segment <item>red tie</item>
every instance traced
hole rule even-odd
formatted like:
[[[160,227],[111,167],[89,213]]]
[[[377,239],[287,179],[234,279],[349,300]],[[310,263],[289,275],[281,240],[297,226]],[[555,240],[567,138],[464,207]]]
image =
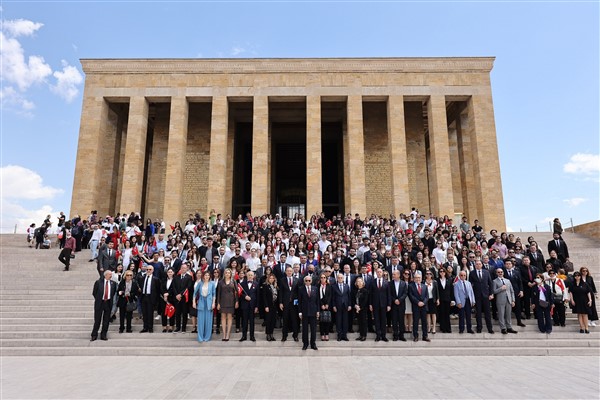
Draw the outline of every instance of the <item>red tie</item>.
[[[311,290],[308,286],[307,289],[308,296],[310,299],[311,294]]]
[[[420,296],[422,292],[421,286],[420,284],[417,284],[417,289]]]
[[[109,288],[108,281],[105,281],[104,295],[103,300],[109,300]]]
[[[382,280],[378,279],[378,286],[379,290],[381,287],[381,281]]]
[[[292,284],[292,278],[287,279],[289,280],[289,286],[291,290]]]

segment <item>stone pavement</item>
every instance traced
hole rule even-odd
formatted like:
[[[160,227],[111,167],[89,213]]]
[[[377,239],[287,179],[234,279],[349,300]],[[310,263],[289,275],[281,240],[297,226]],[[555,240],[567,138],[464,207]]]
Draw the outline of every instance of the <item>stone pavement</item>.
[[[321,357],[309,350],[300,357],[175,357],[169,355],[150,357],[2,357],[2,399],[276,399],[536,399],[599,399],[599,358],[586,356],[538,357],[511,356],[493,357],[446,356],[376,357]],[[556,365],[563,365],[563,371],[557,380]]]

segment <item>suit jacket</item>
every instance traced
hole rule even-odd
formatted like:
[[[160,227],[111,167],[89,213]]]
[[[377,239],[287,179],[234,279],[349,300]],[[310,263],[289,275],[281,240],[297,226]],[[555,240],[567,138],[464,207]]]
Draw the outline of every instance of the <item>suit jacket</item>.
[[[207,300],[207,304],[212,308],[212,303],[216,301],[216,288],[217,286],[213,280],[209,281]],[[199,301],[201,294],[202,290],[203,282],[200,282],[196,287],[193,293],[193,297],[197,302],[197,310],[204,311],[204,302]],[[192,298],[192,296],[189,297]]]
[[[92,294],[95,300],[94,304],[94,308],[97,309],[101,308],[104,296],[105,284],[105,280],[103,276],[102,278],[96,280],[93,287]],[[114,295],[117,293],[117,283],[111,280],[107,282],[109,282],[109,288],[110,292],[108,295],[108,301],[111,307],[112,307]]]
[[[344,310],[348,307],[352,305],[350,288],[345,284],[343,284],[343,291],[344,292],[340,291],[339,285],[340,284],[336,283],[332,285],[332,289],[333,297],[332,295],[333,307],[339,310]]]
[[[533,264],[530,264],[529,269],[524,265],[520,266],[521,274],[522,286],[524,289],[530,287],[526,284],[534,282],[535,277],[537,272],[538,272],[537,268]],[[529,270],[531,273],[531,278],[529,272]],[[540,270],[541,271],[544,269]]]
[[[466,302],[467,296],[472,306],[476,305],[475,304],[475,297],[471,283],[467,280],[463,281],[459,279],[453,284],[454,290],[454,298],[457,306],[459,305],[464,306]],[[466,287],[466,293],[464,292]],[[462,285],[464,281],[464,286]]]
[[[391,308],[399,307],[403,309],[405,308],[405,301],[408,294],[408,285],[405,281],[401,280],[399,282],[398,291],[396,290],[396,286],[395,281],[389,281],[389,288],[391,300]],[[395,300],[400,300],[400,305],[395,304]]]
[[[190,275],[186,274],[182,279],[181,275],[174,277],[174,292],[173,299],[171,299],[171,303],[172,302],[176,301],[175,296],[178,295],[182,295],[182,299],[181,301],[185,302],[185,296],[184,294],[187,289],[188,293],[188,302],[191,301],[194,283]]]
[[[507,303],[511,303],[515,301],[515,292],[510,280],[506,278],[501,279],[497,277],[493,282],[493,292],[495,296],[497,305],[503,305]],[[505,291],[501,289],[503,284],[507,286]]]
[[[389,282],[382,278],[381,284],[381,288],[378,287],[378,278],[374,278],[371,284],[370,293],[370,305],[374,308],[384,308],[390,306],[391,308],[392,301],[389,286]]]
[[[454,301],[454,295],[453,280],[451,279],[446,279],[445,287],[442,287],[441,281],[438,278],[437,283],[438,290],[439,296],[439,300],[442,302],[449,302]]]
[[[118,260],[116,255],[117,251],[115,249],[111,250],[111,256],[108,255],[108,247],[106,247],[98,254],[98,269],[102,268],[104,271],[108,270],[115,271],[118,263]]]
[[[150,298],[152,304],[156,305],[159,300],[161,289],[161,284],[159,279],[152,275],[150,285],[151,289]],[[139,279],[138,284],[141,291],[142,296],[144,291],[144,286],[145,280],[147,275],[142,275]]]
[[[512,276],[510,276],[507,269],[505,267],[504,272],[504,274],[505,278],[509,279],[516,295],[518,295],[518,293],[523,291],[523,284],[521,275],[521,271],[517,268],[516,267],[512,269]]]
[[[284,264],[278,263],[274,265],[272,270],[276,277],[278,282],[283,278],[286,276],[285,271],[287,264]],[[283,272],[281,269],[283,266]]]
[[[533,257],[533,254],[529,251],[527,252],[527,256],[529,256],[532,265],[536,267],[538,271],[544,271],[545,269],[545,260],[543,255],[539,248],[536,252],[537,259]]]
[[[286,307],[293,304],[293,300],[297,299],[297,289],[299,282],[299,280],[295,278],[292,278],[292,285],[291,290],[288,283],[288,277],[283,277],[280,281],[278,286],[279,290],[279,295],[280,293],[279,300],[280,304]]]
[[[239,284],[241,285],[243,291],[240,297],[240,307],[243,311],[244,309],[248,311],[253,312],[256,307],[258,307],[258,285],[257,281],[252,281],[252,288],[249,287],[249,281],[245,280]],[[250,301],[245,299],[246,295],[250,297]]]
[[[421,294],[419,294],[416,282],[412,282],[409,284],[408,295],[412,304],[413,313],[417,313],[418,309],[419,309],[418,302],[423,302],[424,304],[423,308],[426,310],[428,309],[428,295],[427,286],[423,283],[421,283]]]
[[[320,284],[319,283],[316,287],[318,291],[319,295],[319,306],[328,305],[330,310],[331,308],[333,294],[333,290],[331,285],[329,284],[325,285],[325,288],[324,297],[321,293],[321,289],[322,285]]]
[[[310,297],[305,285],[303,285],[298,288],[298,305],[299,311],[303,317],[316,317],[316,315],[319,311],[319,294],[317,289],[312,285],[309,286],[310,290]]]
[[[486,270],[482,268],[481,272],[482,276],[480,281],[477,270],[471,271],[469,275],[469,281],[471,282],[476,299],[482,297],[487,297],[493,294],[492,283],[492,279],[490,273]]]
[[[555,240],[553,239],[548,242],[548,252],[549,254],[551,250],[555,250],[559,259],[563,262],[568,258],[569,258],[569,254],[567,245],[565,241],[561,239],[558,240],[558,247]]]
[[[123,292],[123,295],[118,295],[118,299],[117,303],[119,307],[125,306],[128,299],[131,302],[136,302],[139,294],[139,286],[136,280],[132,278],[132,284],[129,298],[127,299],[125,296],[125,292],[126,282],[123,278],[119,283],[117,288],[117,292]]]
[[[391,281],[393,274],[393,268],[391,264],[389,267],[385,267],[385,268],[389,275]],[[400,263],[399,265],[398,263],[397,268],[400,272],[401,276],[402,275],[403,267]]]
[[[271,312],[278,307],[280,294],[280,289],[278,286],[277,289],[278,290],[277,297],[273,300],[273,295],[271,290],[270,285],[265,282],[262,286],[261,292],[262,296],[262,307],[267,308],[268,306],[270,312]]]

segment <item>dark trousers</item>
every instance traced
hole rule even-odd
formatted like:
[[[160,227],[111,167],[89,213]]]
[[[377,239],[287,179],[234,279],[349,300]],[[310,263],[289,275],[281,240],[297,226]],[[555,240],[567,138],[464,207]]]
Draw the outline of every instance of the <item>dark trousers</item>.
[[[132,319],[133,313],[132,311],[128,312],[126,310],[126,303],[119,307],[120,325],[120,330],[124,330],[125,328],[125,320],[126,322],[126,328],[129,332],[132,328]]]
[[[403,302],[399,305],[393,304],[391,310],[392,323],[393,331],[393,338],[395,339],[404,338],[404,330],[405,308],[405,303]]]
[[[368,316],[368,310],[366,309],[362,309],[356,314],[357,316],[360,337],[365,337],[367,336]]]
[[[186,330],[187,326],[189,310],[188,304],[183,296],[182,299],[175,304],[176,310],[175,323],[176,329],[181,329],[184,331]]]
[[[537,317],[538,327],[541,332],[552,333],[552,320],[550,314],[551,305],[548,305],[548,307],[543,308],[539,306],[536,306],[535,311],[536,319]]]
[[[249,328],[251,338],[254,337],[255,325],[255,320],[254,309],[246,307],[242,309],[242,337],[246,338],[247,336],[248,326]]]
[[[438,310],[438,320],[440,327],[441,332],[451,332],[450,312],[451,308],[450,301],[441,301]]]
[[[315,341],[316,337],[316,316],[303,316],[302,321],[302,340],[304,345],[309,345],[309,337],[308,333],[310,328],[310,346],[315,346],[316,345]]]
[[[523,312],[527,319],[529,319],[531,315],[531,288],[525,283],[524,282],[523,291],[522,306]]]
[[[153,330],[154,306],[151,300],[150,295],[142,295],[141,300],[143,320],[143,330]]]
[[[565,325],[566,317],[566,311],[564,302],[561,301],[560,303],[554,303],[555,307],[553,313],[553,319],[554,323],[561,326]]]
[[[422,336],[423,338],[427,338],[428,335],[427,330],[427,312],[425,306],[421,307],[413,307],[413,329],[412,333],[414,338],[418,338],[418,332],[419,322],[421,322]]]
[[[283,338],[287,338],[288,333],[291,331],[294,338],[298,337],[298,333],[297,314],[295,308],[292,304],[288,304],[290,305],[284,306],[283,313],[283,321],[282,332]]]
[[[268,312],[265,311],[265,333],[268,335],[272,335],[274,331],[276,318],[277,318],[277,313],[274,307],[270,307]]]
[[[354,332],[353,328],[354,314],[354,309],[352,308],[351,310],[347,312],[348,314],[348,332],[352,333],[353,332]]]
[[[493,327],[491,317],[490,301],[487,296],[483,296],[476,299],[476,326],[478,331],[482,331],[482,314],[484,314],[487,330],[493,330]]]
[[[387,313],[386,306],[382,307],[373,307],[373,311],[375,323],[375,329],[377,338],[386,338],[386,333]]]
[[[522,318],[522,298],[515,296],[515,305],[516,306],[512,307],[513,313],[514,313],[518,324],[521,324]]]
[[[73,249],[67,248],[63,248],[60,253],[58,257],[58,260],[65,265],[65,269],[68,270],[70,265],[70,257],[72,250]]]
[[[465,302],[461,308],[459,308],[459,331],[460,333],[464,332],[465,326],[465,320],[466,324],[467,331],[472,331],[472,327],[471,318],[472,308],[470,300],[467,298]]]
[[[102,324],[102,326],[100,334],[101,338],[106,338],[108,329],[111,316],[112,304],[111,300],[101,301],[99,306],[95,304],[94,313],[94,323],[91,335],[92,338],[98,338],[98,330]]]
[[[347,337],[348,327],[348,314],[345,310],[339,309],[336,313],[336,325],[337,337],[342,339]]]

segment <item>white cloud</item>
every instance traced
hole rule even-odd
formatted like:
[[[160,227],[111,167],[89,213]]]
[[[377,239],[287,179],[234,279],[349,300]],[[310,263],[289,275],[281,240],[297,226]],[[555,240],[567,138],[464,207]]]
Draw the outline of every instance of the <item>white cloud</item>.
[[[15,20],[2,20],[2,31],[9,33],[12,37],[25,36],[30,36],[42,27],[43,25],[42,23],[38,23],[27,20],[21,19]]]
[[[14,38],[8,37],[4,32],[0,32],[1,66],[2,80],[7,82],[12,85],[16,85],[20,91],[25,91],[34,84],[45,82],[46,78],[52,74],[52,68],[44,61],[43,57],[37,56],[29,56],[26,62],[23,48],[19,41]]]
[[[236,56],[240,54],[245,52],[246,50],[243,48],[239,46],[234,46],[231,50],[231,54],[232,56]]]
[[[51,90],[70,103],[78,94],[79,92],[78,86],[83,82],[83,76],[75,67],[71,66],[64,60],[62,60],[63,70],[54,72],[53,76],[57,79],[57,84],[52,86],[51,85]]]
[[[0,180],[2,188],[1,195],[2,199],[24,199],[28,200],[41,199],[50,199],[58,195],[63,193],[63,190],[44,185],[41,176],[32,170],[16,165],[10,165],[0,168]]]
[[[588,201],[590,199],[578,197],[573,197],[575,198],[566,199],[562,201],[567,204],[570,207],[576,207],[583,203]]]
[[[568,163],[563,166],[563,171],[567,173],[582,175],[597,175],[600,171],[600,157],[598,154],[580,153],[572,155]]]
[[[35,223],[37,227],[43,222],[48,215],[51,215],[51,220],[55,229],[56,225],[56,219],[59,214],[59,212],[53,209],[53,207],[49,205],[44,205],[39,208],[29,210],[18,204],[2,199],[1,204],[2,202],[2,224],[0,227],[0,233],[14,233],[16,228],[16,233],[26,233],[27,227],[29,227],[31,223]]]

